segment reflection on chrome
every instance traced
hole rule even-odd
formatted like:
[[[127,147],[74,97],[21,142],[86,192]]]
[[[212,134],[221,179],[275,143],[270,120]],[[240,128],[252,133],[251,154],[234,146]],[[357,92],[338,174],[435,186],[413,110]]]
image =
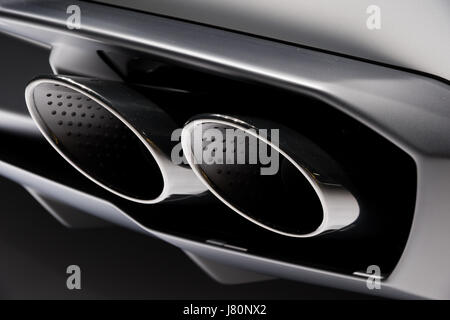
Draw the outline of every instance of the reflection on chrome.
[[[30,113],[43,135],[65,160],[87,177],[102,187],[123,198],[140,203],[156,203],[164,200],[183,197],[204,192],[206,188],[198,181],[191,169],[173,164],[170,159],[172,144],[170,134],[177,127],[170,117],[150,101],[122,84],[117,82],[64,76],[50,76],[39,78],[30,82],[25,91],[26,101]]]
[[[348,226],[355,222],[359,215],[359,207],[357,199],[346,189],[347,177],[329,155],[312,142],[292,130],[264,120],[251,119],[247,121],[229,116],[207,114],[197,116],[188,122],[182,131],[182,146],[185,157],[198,177],[216,197],[236,212],[250,221],[264,228],[279,234],[291,237],[313,237],[328,231],[338,230]],[[197,133],[199,129],[203,131],[214,129],[224,133],[231,128],[245,133],[248,139],[242,140],[248,148],[253,138],[259,141],[258,146],[268,147],[271,157],[279,159],[279,170],[270,175],[261,175],[261,169],[267,167],[268,163],[250,161],[248,152],[244,162],[228,161],[221,163],[200,161],[196,158],[199,153],[195,151],[195,146],[201,144],[205,150],[211,143],[211,139],[204,139],[204,135]],[[234,143],[226,142],[225,148],[214,150],[226,158],[232,155],[236,160],[239,153],[235,152],[237,144],[235,139]],[[271,138],[260,135],[258,129],[273,129],[279,127],[279,144],[274,144]]]

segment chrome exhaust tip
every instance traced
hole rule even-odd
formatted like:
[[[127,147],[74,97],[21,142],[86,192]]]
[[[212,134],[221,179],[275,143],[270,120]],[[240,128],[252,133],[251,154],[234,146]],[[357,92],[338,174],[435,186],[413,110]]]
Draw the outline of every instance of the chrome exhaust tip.
[[[170,136],[176,125],[169,116],[146,98],[118,82],[63,76],[44,76],[31,81],[26,88],[25,93],[26,104],[32,117],[47,140],[64,159],[85,176],[114,194],[131,201],[147,204],[156,203],[164,200],[205,192],[206,188],[201,185],[190,168],[174,165],[170,159],[172,144]]]
[[[267,121],[251,119],[248,121],[224,115],[207,114],[198,116],[190,120],[183,129],[181,138],[184,155],[197,176],[215,196],[233,210],[250,221],[266,229],[285,236],[301,238],[313,237],[323,233],[344,228],[355,222],[359,215],[359,206],[357,200],[341,183],[347,178],[335,161],[315,144],[292,130]],[[260,156],[266,152],[274,159],[278,158],[278,169],[268,168],[268,161],[254,155]],[[278,131],[278,141],[274,138]]]

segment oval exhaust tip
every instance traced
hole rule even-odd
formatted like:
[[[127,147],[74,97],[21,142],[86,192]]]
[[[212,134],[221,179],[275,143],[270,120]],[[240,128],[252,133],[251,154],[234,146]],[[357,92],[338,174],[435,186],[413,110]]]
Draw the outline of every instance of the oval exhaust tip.
[[[102,187],[125,199],[141,203],[153,203],[161,201],[177,193],[195,193],[200,190],[169,190],[170,175],[176,173],[178,180],[198,181],[190,169],[173,166],[166,155],[170,153],[170,133],[177,126],[156,106],[146,99],[123,85],[115,82],[64,76],[40,77],[30,82],[25,91],[26,100],[29,111],[44,136],[63,158],[84,175]]]
[[[247,122],[237,118],[221,115],[199,115],[187,123],[182,132],[182,146],[186,159],[198,177],[215,196],[236,212],[250,221],[266,229],[285,236],[302,238],[316,236],[325,232],[342,229],[354,223],[359,214],[359,205],[355,198],[342,184],[345,176],[336,163],[323,151],[307,139],[288,129],[266,121],[252,119]]]

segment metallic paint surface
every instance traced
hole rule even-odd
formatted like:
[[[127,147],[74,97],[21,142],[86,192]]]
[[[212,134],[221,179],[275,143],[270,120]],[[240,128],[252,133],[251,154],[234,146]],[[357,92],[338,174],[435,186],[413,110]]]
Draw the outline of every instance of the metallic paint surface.
[[[197,67],[283,87],[317,97],[357,119],[388,139],[410,154],[417,164],[418,185],[415,215],[409,239],[400,261],[394,271],[383,283],[382,290],[368,290],[363,279],[285,263],[189,240],[143,228],[107,203],[93,205],[94,199],[56,184],[19,170],[8,164],[0,164],[1,173],[22,184],[47,189],[48,193],[65,199],[75,205],[82,205],[108,220],[154,235],[187,251],[218,261],[222,261],[271,275],[375,294],[401,298],[409,297],[450,298],[450,278],[448,274],[450,267],[450,234],[447,229],[450,224],[450,137],[450,90],[448,84],[419,75],[261,39],[158,17],[85,3],[80,3],[90,9],[85,12],[83,29],[72,32],[65,29],[65,15],[62,10],[69,2],[50,1],[10,3],[6,7],[4,0],[0,9],[0,27],[3,31],[45,45],[70,44],[123,46],[188,63]]]
[[[129,0],[125,3],[120,0],[98,0],[98,1],[207,24],[220,27],[344,54],[412,69],[432,74],[450,80],[450,19],[450,2],[446,0],[342,0],[338,1],[320,0],[249,0],[245,1],[237,0],[218,1],[204,0]],[[366,11],[370,5],[377,5],[381,11],[381,30],[370,30],[365,26],[369,15]]]

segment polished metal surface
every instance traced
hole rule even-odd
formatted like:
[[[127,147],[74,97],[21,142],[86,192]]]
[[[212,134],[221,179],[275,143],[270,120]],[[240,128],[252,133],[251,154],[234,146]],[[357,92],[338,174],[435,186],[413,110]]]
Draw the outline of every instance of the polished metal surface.
[[[209,0],[154,0],[150,1],[142,0],[96,0],[99,2],[126,7],[207,24],[215,26],[335,52],[425,72],[450,80],[450,41],[447,40],[450,33],[450,2],[446,0],[376,0],[342,0],[338,1],[318,0],[252,0],[242,1],[238,0],[218,1],[213,3]],[[380,29],[369,29],[367,25],[379,11]]]
[[[416,151],[427,154],[450,155],[450,151],[443,147],[450,143],[450,135],[441,133],[450,131],[446,117],[450,101],[448,85],[429,78],[380,66],[266,40],[258,39],[243,35],[154,16],[112,8],[105,10],[104,6],[86,3],[82,29],[74,31],[67,30],[65,8],[71,3],[83,4],[85,2],[53,1],[8,2],[0,7],[0,29],[4,32],[49,47],[68,44],[82,46],[91,51],[94,45],[102,47],[120,45],[124,47],[188,63],[193,66],[218,72],[231,76],[237,76],[311,94],[360,120],[407,151]],[[428,125],[435,129],[428,131]]]
[[[355,198],[342,184],[340,178],[344,179],[345,175],[328,155],[309,140],[278,124],[256,119],[243,120],[242,118],[213,114],[206,114],[195,117],[186,124],[182,133],[182,143],[184,155],[197,176],[213,194],[234,211],[250,221],[266,229],[284,236],[302,238],[313,237],[329,231],[338,230],[353,224],[359,215],[359,206]],[[223,130],[224,142],[219,141],[219,149],[223,147],[223,156],[218,161],[208,164],[196,150],[196,144],[206,150],[214,137],[205,138],[205,133],[209,130]],[[260,158],[253,164],[249,163],[251,148],[258,149],[261,156],[261,143],[267,145],[271,150],[271,158],[277,158],[274,170],[268,174],[263,175],[264,166]],[[260,133],[260,129],[267,130],[278,130],[279,139],[276,143]],[[242,132],[240,142],[239,138],[231,140],[226,134],[225,130],[232,130],[233,135],[238,136],[238,132]],[[242,164],[236,161],[239,153],[247,154]],[[251,142],[251,137],[255,137],[260,145]],[[259,152],[254,150],[255,155]]]
[[[31,118],[25,115],[20,114],[8,111],[0,110],[0,130],[3,131],[13,132],[18,134],[22,134],[30,136],[37,136],[40,134],[38,129]]]
[[[364,279],[287,263],[227,249],[147,229],[142,232],[148,232],[185,250],[201,256],[275,276],[374,294],[395,297],[449,298],[450,279],[447,275],[450,268],[450,235],[448,231],[450,203],[448,192],[450,188],[450,90],[447,84],[424,76],[288,45],[234,33],[149,15],[77,1],[2,1],[0,8],[0,27],[2,31],[47,47],[77,45],[92,49],[98,46],[119,46],[190,64],[195,67],[285,88],[314,96],[325,101],[368,126],[410,154],[417,166],[418,186],[414,219],[407,245],[394,271],[383,281],[381,290],[368,290]],[[1,174],[22,184],[46,190],[46,194],[61,198],[73,206],[83,206],[85,210],[116,223],[140,229],[136,222],[118,213],[111,204],[73,190],[5,163],[0,163]],[[82,30],[70,31],[65,26],[66,8],[70,4],[80,4],[84,9]],[[447,69],[445,62],[442,69]]]
[[[37,192],[41,195],[60,202],[84,212],[131,230],[162,239],[198,257],[207,257],[217,262],[236,267],[243,267],[247,270],[253,270],[266,275],[281,276],[280,271],[283,270],[283,277],[308,283],[319,283],[334,287],[340,287],[360,292],[367,292],[366,283],[364,279],[308,267],[286,263],[282,263],[278,261],[252,255],[238,251],[189,240],[156,231],[144,226],[130,216],[125,212],[110,202],[91,195],[79,190],[69,187],[2,161],[0,161],[0,174],[5,177]],[[420,297],[409,293],[403,292],[387,284],[382,291],[376,290],[371,294],[408,298],[416,298]]]
[[[169,116],[148,100],[119,83],[84,78],[63,76],[39,77],[31,82],[24,91],[29,111],[42,133],[59,154],[75,168],[84,175],[109,191],[128,200],[147,204],[155,203],[171,198],[203,193],[206,189],[196,178],[190,169],[172,164],[170,157],[172,149],[171,135],[176,126]]]

